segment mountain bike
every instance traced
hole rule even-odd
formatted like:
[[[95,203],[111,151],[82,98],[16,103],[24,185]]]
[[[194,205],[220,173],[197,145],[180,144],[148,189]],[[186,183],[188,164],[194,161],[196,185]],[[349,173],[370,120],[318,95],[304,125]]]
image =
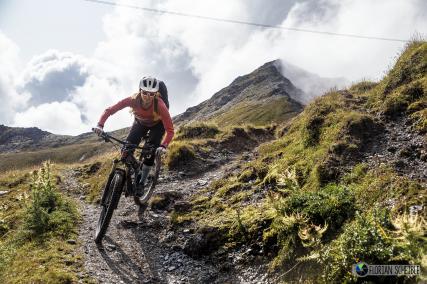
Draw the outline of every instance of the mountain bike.
[[[151,197],[158,180],[161,166],[161,155],[156,152],[156,148],[148,143],[144,143],[143,147],[123,141],[104,132],[100,136],[105,142],[109,142],[117,145],[117,143],[123,146],[121,150],[126,152],[122,154],[120,159],[114,159],[112,167],[106,183],[103,189],[102,197],[100,203],[101,207],[101,212],[96,229],[95,236],[95,242],[99,244],[104,236],[108,227],[114,211],[117,207],[123,191],[126,197],[131,196],[137,205],[142,206],[146,204]],[[139,182],[140,174],[144,160],[152,157],[155,154],[154,165],[149,174],[144,182],[144,191],[141,197],[136,197],[136,187]],[[139,160],[135,158],[133,152],[140,149]],[[147,141],[147,136],[143,139]]]

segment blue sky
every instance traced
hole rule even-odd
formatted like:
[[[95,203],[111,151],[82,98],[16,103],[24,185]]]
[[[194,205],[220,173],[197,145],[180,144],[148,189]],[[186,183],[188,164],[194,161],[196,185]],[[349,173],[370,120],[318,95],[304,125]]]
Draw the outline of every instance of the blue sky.
[[[165,80],[169,89],[172,115],[176,115],[210,97],[238,76],[249,73],[267,61],[279,59],[304,69],[321,77],[344,78],[352,82],[364,79],[379,80],[393,64],[397,56],[404,48],[405,43],[329,36],[208,21],[198,19],[143,12],[138,10],[103,5],[81,0],[16,0],[0,0],[0,101],[0,124],[28,127],[35,126],[55,133],[76,135],[90,130],[105,108],[136,91],[139,79],[145,75],[153,75]],[[199,15],[322,31],[408,39],[417,33],[427,35],[427,2],[423,0],[294,0],[290,1],[274,0],[267,1],[261,0],[119,0],[120,3]],[[111,130],[131,125],[132,117],[128,111],[121,111],[106,122],[106,129]],[[300,89],[315,84],[296,77],[297,72],[293,75]]]

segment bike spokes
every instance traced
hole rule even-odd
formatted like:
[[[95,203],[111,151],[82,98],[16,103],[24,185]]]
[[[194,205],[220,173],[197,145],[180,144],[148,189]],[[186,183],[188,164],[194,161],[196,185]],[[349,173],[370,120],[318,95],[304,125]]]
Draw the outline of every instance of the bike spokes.
[[[102,205],[102,210],[98,222],[95,234],[95,242],[100,244],[106,232],[112,216],[114,211],[117,207],[122,191],[124,184],[124,173],[120,170],[116,170],[112,179],[110,185],[106,186],[106,191],[108,191],[103,193],[107,195],[105,199],[105,204]]]

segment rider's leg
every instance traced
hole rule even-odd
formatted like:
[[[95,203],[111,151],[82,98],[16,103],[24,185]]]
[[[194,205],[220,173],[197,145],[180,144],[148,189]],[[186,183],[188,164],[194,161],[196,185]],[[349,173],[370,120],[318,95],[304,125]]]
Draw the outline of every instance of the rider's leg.
[[[165,132],[165,130],[162,122],[160,122],[154,126],[150,128],[149,136],[146,144],[151,146],[155,149],[160,146],[161,141]],[[144,159],[144,164],[148,166],[153,166],[154,162],[154,155],[153,155],[148,159]]]
[[[145,164],[143,164],[141,171],[141,175],[139,183],[142,185],[143,185],[152,167],[153,166],[149,166]]]
[[[134,122],[126,139],[127,142],[131,144],[137,145],[141,142],[142,138],[146,135],[149,129],[148,127],[141,125],[135,118]],[[148,171],[144,178],[144,179],[140,178],[136,182],[138,183],[136,189],[136,195],[142,195],[143,191],[143,182],[147,176],[149,171]],[[124,148],[123,150],[122,148],[122,158],[127,156],[124,155],[133,155],[134,151],[134,149],[130,150]],[[135,177],[138,178],[138,176]]]
[[[150,128],[149,136],[146,144],[144,144],[148,146],[146,147],[154,147],[155,150],[156,148],[160,146],[161,140],[165,132],[164,125],[160,122],[154,126]],[[141,179],[142,183],[144,182],[148,175],[154,163],[154,155],[152,155],[148,158],[144,159],[144,162],[141,173]]]
[[[149,129],[148,127],[142,125],[135,119],[133,124],[127,137],[126,140],[128,143],[138,145],[141,141],[143,136],[145,136]],[[122,149],[122,157],[125,155],[129,154],[133,154],[134,150],[127,151],[129,150],[126,149]]]

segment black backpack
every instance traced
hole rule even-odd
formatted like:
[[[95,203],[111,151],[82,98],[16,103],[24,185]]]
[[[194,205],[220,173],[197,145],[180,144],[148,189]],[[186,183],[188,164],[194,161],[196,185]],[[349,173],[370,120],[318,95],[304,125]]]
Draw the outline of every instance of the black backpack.
[[[167,88],[164,82],[163,81],[159,81],[159,90],[160,96],[168,109],[169,109],[169,105]],[[158,99],[157,95],[154,99],[154,112],[157,117],[158,115]]]
[[[169,109],[168,93],[167,88],[164,82],[163,81],[159,81],[159,90],[160,96],[168,109]],[[155,110],[157,113],[157,99],[155,102]]]

